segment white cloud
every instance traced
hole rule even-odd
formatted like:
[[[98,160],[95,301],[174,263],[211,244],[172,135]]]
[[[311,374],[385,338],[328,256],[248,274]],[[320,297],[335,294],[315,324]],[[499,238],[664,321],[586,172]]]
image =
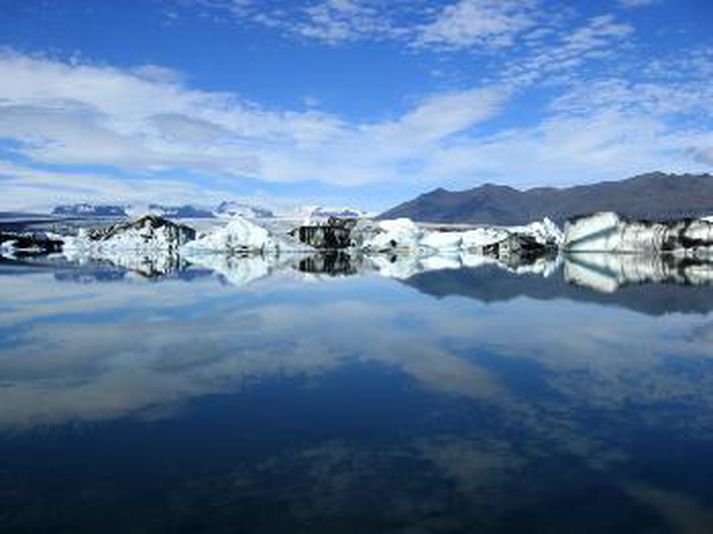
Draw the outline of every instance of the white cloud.
[[[402,117],[398,121],[367,125],[361,131],[370,135],[379,143],[386,141],[397,142],[401,140],[405,144],[419,149],[425,143],[438,141],[467,130],[474,125],[489,119],[501,109],[506,96],[503,90],[492,89],[477,89],[432,95]]]
[[[433,21],[419,28],[416,38],[416,44],[420,46],[439,45],[449,48],[468,48],[474,46],[499,47],[511,45],[516,35],[534,26],[536,19],[536,7],[534,2],[527,0],[461,0],[445,7]]]
[[[73,65],[44,58],[34,58],[13,53],[0,54],[0,76],[8,82],[0,86],[0,136],[20,144],[19,152],[35,162],[68,165],[107,165],[134,172],[144,172],[176,168],[237,178],[249,176],[270,181],[289,181],[315,179],[338,185],[358,184],[388,179],[390,165],[419,147],[438,144],[488,118],[500,108],[502,97],[494,90],[475,89],[432,95],[398,119],[381,123],[349,124],[334,116],[311,110],[304,112],[268,110],[246,102],[237,95],[196,91],[176,82],[149,80],[130,71],[87,65]],[[354,146],[365,147],[366,151],[354,153]]]
[[[67,172],[39,169],[30,166],[0,161],[0,182],[4,194],[0,198],[0,210],[13,210],[19,207],[29,207],[37,209],[47,209],[55,205],[85,200],[100,203],[114,203],[128,200],[139,205],[144,205],[164,199],[171,199],[176,202],[213,205],[226,198],[236,197],[227,185],[214,185],[209,188],[183,180],[154,177],[138,177],[130,179],[94,173]]]
[[[276,7],[268,4],[249,1],[223,0],[192,0],[192,3],[212,13],[225,13],[241,22],[247,22],[280,31],[286,34],[331,44],[336,44],[366,38],[392,38],[402,34],[404,30],[396,26],[390,16],[391,9],[385,9],[385,4],[371,0],[325,0],[295,1],[283,6]]]
[[[389,2],[374,0],[323,0],[295,1],[279,7],[248,1],[237,2],[228,0],[191,0],[195,4],[213,13],[225,13],[242,22],[247,22],[278,30],[286,34],[334,45],[363,39],[376,40],[398,40],[417,47],[434,46],[444,48],[467,48],[475,46],[486,48],[498,48],[512,44],[516,35],[533,26],[544,9],[534,0],[453,0],[441,8],[435,8],[424,0],[396,0]]]
[[[658,0],[618,0],[618,2],[622,7],[627,8],[634,8],[648,6],[653,4]]]
[[[611,14],[591,18],[583,24],[563,32],[547,33],[548,40],[534,39],[525,52],[504,66],[499,76],[504,82],[517,87],[524,87],[543,82],[552,84],[560,81],[569,82],[576,71],[591,62],[614,58],[626,42],[627,38],[633,34],[634,30],[630,25],[619,22]]]
[[[388,19],[384,18],[377,9],[357,0],[325,0],[318,3],[306,6],[303,10],[306,19],[301,23],[294,23],[293,30],[305,37],[312,38],[332,43],[353,39],[366,35],[389,35],[393,29]]]
[[[350,121],[312,108],[302,112],[263,108],[235,94],[194,90],[186,85],[179,74],[160,67],[126,70],[29,56],[5,51],[0,58],[0,138],[12,141],[12,149],[32,164],[1,168],[4,191],[17,203],[34,196],[43,201],[102,197],[101,189],[117,200],[146,199],[150,194],[163,201],[201,199],[199,176],[209,177],[210,189],[225,197],[248,177],[257,183],[314,181],[335,186],[386,184],[424,188],[436,185],[467,186],[487,179],[522,186],[536,183],[567,184],[583,180],[614,179],[650,169],[694,171],[708,169],[713,138],[705,122],[713,113],[713,94],[703,79],[630,82],[603,77],[579,83],[573,65],[600,57],[628,35],[631,29],[609,17],[599,17],[566,34],[549,54],[538,45],[517,68],[504,69],[502,79],[489,85],[427,95],[400,115],[376,122]],[[538,110],[539,118],[525,122],[508,113],[509,127],[493,130],[488,122],[500,118],[540,78],[550,84],[555,76],[566,76],[559,96]],[[94,169],[89,173],[30,170],[36,164],[109,167],[137,177],[124,184],[115,171],[102,179]],[[183,180],[156,179],[158,170],[186,176]]]
[[[616,78],[614,79],[603,79],[587,83],[579,83],[573,86],[571,90],[553,101],[550,107],[554,110],[580,114],[590,113],[598,109],[615,109],[622,112],[634,112],[654,118],[660,118],[676,115],[694,114],[698,120],[706,116],[713,119],[713,90],[708,83],[672,83],[634,82]]]

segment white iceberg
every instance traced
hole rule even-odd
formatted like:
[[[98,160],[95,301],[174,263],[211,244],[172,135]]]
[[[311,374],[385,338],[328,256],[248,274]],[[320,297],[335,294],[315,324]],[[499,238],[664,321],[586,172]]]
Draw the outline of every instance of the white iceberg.
[[[420,242],[424,235],[424,231],[417,226],[413,221],[407,218],[400,218],[398,219],[379,221],[378,226],[379,233],[364,242],[362,247],[368,250],[381,251],[400,249],[404,250],[409,249],[416,249],[420,246]]]
[[[563,235],[560,229],[550,220],[546,219],[524,226],[506,227],[484,226],[463,230],[439,229],[429,229],[419,226],[410,219],[403,218],[399,219],[379,221],[377,229],[378,233],[363,243],[363,248],[374,251],[405,250],[419,251],[427,254],[431,251],[451,251],[466,250],[483,252],[485,248],[510,241],[529,240],[543,247],[557,247],[562,241]]]
[[[180,251],[188,257],[203,254],[239,254],[252,253],[277,254],[283,251],[308,251],[312,249],[291,239],[287,236],[277,237],[266,229],[244,218],[236,216],[227,225],[184,245]]]
[[[134,221],[118,223],[105,228],[90,230],[83,228],[74,236],[51,236],[63,240],[62,253],[68,260],[81,264],[96,261],[101,261],[149,276],[155,276],[167,273],[180,268],[179,247],[195,237],[195,231],[187,226],[176,224],[157,216],[144,216]]]
[[[546,217],[541,221],[536,221],[524,226],[515,226],[507,227],[507,231],[514,234],[525,235],[532,237],[538,244],[545,245],[553,245],[560,246],[564,239],[564,233],[550,218]]]
[[[503,228],[493,227],[482,227],[462,232],[462,248],[467,250],[480,249],[502,242],[510,237],[510,233]]]
[[[152,254],[157,251],[176,252],[180,246],[195,238],[195,231],[187,226],[179,225],[156,216],[146,216],[134,221],[121,223],[97,230],[80,229],[76,236],[63,236],[63,251],[78,254],[96,255],[100,256],[104,253],[115,253],[122,252],[127,253]]]

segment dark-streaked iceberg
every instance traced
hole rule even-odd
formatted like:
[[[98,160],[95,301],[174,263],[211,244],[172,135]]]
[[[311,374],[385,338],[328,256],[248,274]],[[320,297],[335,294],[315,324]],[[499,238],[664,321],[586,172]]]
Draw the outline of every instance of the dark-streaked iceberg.
[[[694,254],[703,252],[713,247],[713,222],[711,218],[687,219],[665,222],[652,222],[627,219],[612,212],[602,212],[573,219],[566,224],[563,246],[564,250],[572,252],[644,253],[659,253],[664,252]]]

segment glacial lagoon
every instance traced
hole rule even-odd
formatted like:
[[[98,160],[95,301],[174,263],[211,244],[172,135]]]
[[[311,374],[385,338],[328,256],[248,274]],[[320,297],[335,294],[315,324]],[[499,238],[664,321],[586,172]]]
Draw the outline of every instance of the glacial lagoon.
[[[213,256],[198,266],[176,258],[136,258],[104,263],[61,260],[3,260],[0,264],[0,485],[1,532],[628,532],[712,532],[713,522],[713,267],[665,259],[582,255],[527,266],[476,264],[463,258],[356,257],[338,254],[282,258]]]

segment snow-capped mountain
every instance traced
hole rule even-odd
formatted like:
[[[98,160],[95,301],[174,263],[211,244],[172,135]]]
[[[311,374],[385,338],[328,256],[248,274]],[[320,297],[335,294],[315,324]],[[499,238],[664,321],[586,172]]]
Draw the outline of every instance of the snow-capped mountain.
[[[309,214],[313,218],[327,218],[331,217],[342,218],[356,218],[368,216],[367,212],[355,208],[345,207],[329,207],[319,206],[314,208],[313,208]]]
[[[318,225],[325,224],[330,218],[351,219],[355,219],[366,218],[372,216],[367,211],[349,207],[331,207],[316,205],[297,205],[282,209],[277,215],[283,218],[297,221],[301,221],[305,225]]]
[[[241,217],[249,219],[257,219],[270,218],[274,217],[273,212],[268,209],[234,201],[225,201],[220,203],[214,211],[214,215],[218,217],[224,218]]]
[[[191,205],[174,205],[158,203],[151,203],[147,205],[119,205],[80,203],[68,205],[61,205],[54,207],[52,211],[53,215],[69,217],[125,217],[142,216],[147,214],[174,219],[231,218],[236,216],[251,219],[261,219],[274,217],[273,212],[265,208],[235,201],[224,201],[214,208]]]
[[[174,206],[155,204],[149,204],[148,209],[151,214],[169,218],[214,218],[215,216],[211,210],[189,205]]]
[[[83,203],[77,203],[79,204],[63,205],[56,206],[52,211],[52,215],[72,217],[126,217],[128,206],[122,205],[95,204]]]

